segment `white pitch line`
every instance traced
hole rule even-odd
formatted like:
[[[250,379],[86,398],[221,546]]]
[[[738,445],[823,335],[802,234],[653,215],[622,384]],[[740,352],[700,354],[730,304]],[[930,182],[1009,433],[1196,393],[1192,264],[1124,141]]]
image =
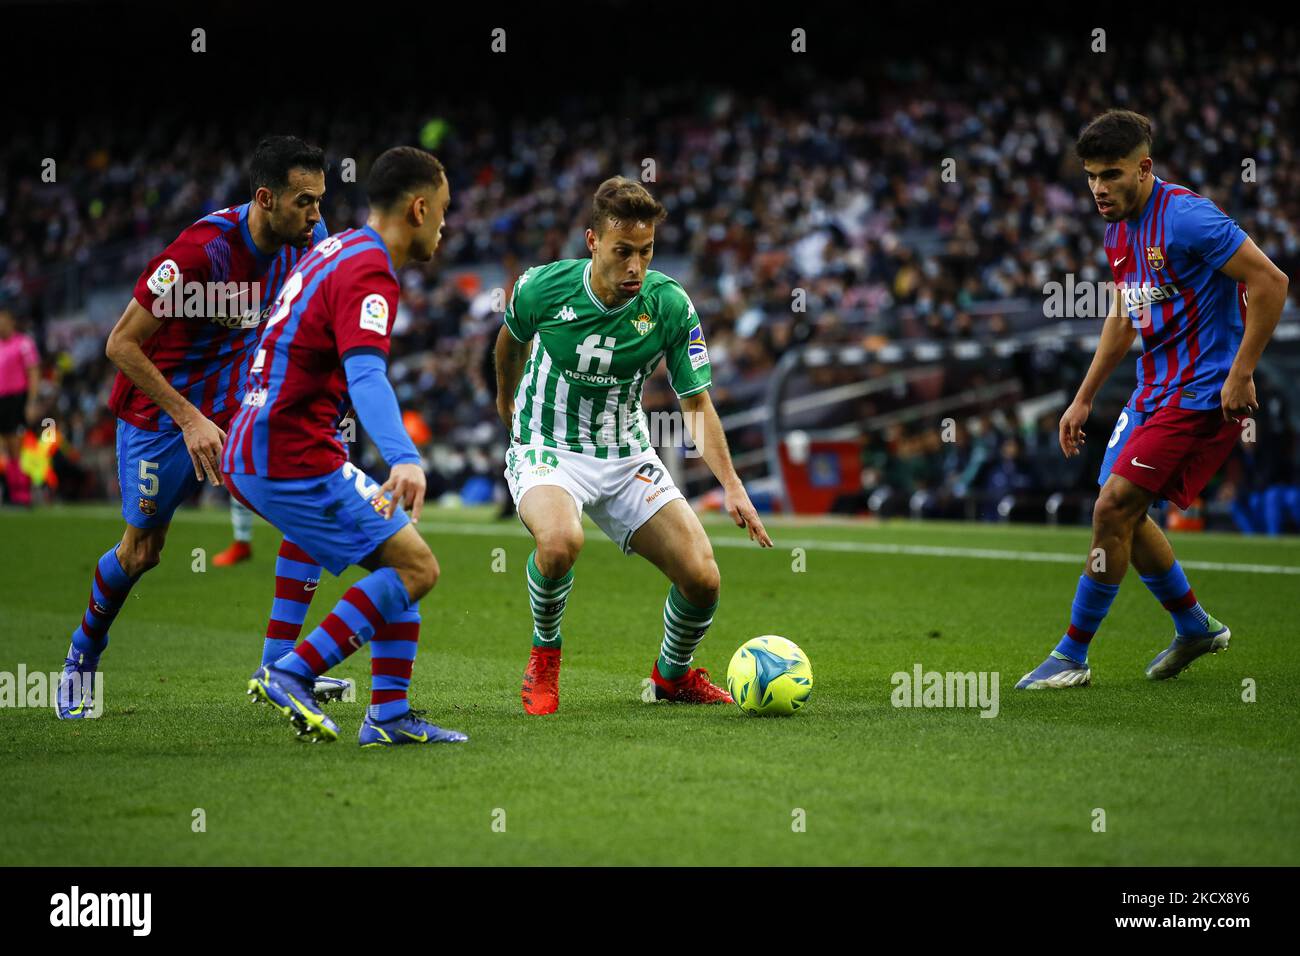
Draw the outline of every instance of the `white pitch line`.
[[[811,539],[788,539],[781,537],[780,548],[800,547],[809,550],[872,554],[888,554],[1083,565],[1084,553],[1045,552],[843,541],[830,541]],[[490,525],[432,521],[425,519],[417,526],[421,532],[433,534],[498,537],[528,537],[528,532],[516,520]],[[1198,560],[1180,560],[1184,569],[1293,576],[1300,575],[1300,566],[1218,562]],[[192,510],[178,515],[178,520],[204,524],[228,524],[229,516],[225,510]],[[750,540],[736,537],[712,537],[714,547],[757,548]],[[72,508],[55,508],[46,513],[65,517],[79,513],[89,514],[98,509],[82,506],[79,511]],[[16,522],[40,513],[17,513]],[[105,507],[103,516],[117,516],[117,510]],[[1273,541],[1265,540],[1258,543],[1269,544]]]
[[[911,545],[782,538],[781,548],[794,548],[851,553],[884,554],[1029,562],[1034,563],[1057,563],[1083,565],[1086,556],[1082,553],[1045,552],[916,545]],[[422,521],[419,527],[422,532],[433,534],[502,537],[528,537],[528,531],[517,524],[494,526]],[[1263,574],[1300,575],[1300,566],[1234,563],[1191,560],[1181,560],[1184,569]],[[758,548],[748,539],[713,537],[711,541],[714,547]]]

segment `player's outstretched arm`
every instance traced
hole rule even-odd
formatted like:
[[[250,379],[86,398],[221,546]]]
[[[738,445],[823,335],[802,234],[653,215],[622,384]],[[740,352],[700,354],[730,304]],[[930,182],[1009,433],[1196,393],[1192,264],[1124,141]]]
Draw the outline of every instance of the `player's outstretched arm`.
[[[692,438],[703,459],[724,489],[726,510],[738,527],[746,528],[750,539],[758,542],[761,547],[772,547],[773,543],[766,531],[732,463],[723,427],[709,395],[706,390],[679,400]]]
[[[1289,287],[1289,278],[1247,237],[1219,271],[1247,287],[1247,312],[1244,322],[1244,333],[1221,393],[1221,403],[1224,419],[1237,420],[1257,410],[1253,372],[1280,319]]]
[[[390,518],[397,504],[402,504],[415,522],[419,520],[426,489],[426,478],[420,463],[420,456],[404,426],[396,396],[387,375],[387,363],[384,356],[371,349],[361,348],[344,354],[343,361],[349,395],[358,418],[390,467],[390,474],[380,491],[392,495],[383,513]]]
[[[522,375],[528,356],[531,343],[519,342],[503,323],[499,332],[495,347],[495,362],[497,385],[497,404],[498,414],[509,431],[513,426],[514,396]]]
[[[1067,458],[1079,454],[1086,438],[1083,427],[1089,417],[1096,394],[1131,347],[1137,332],[1124,311],[1121,298],[1117,295],[1103,327],[1102,334],[1089,369],[1072,402],[1061,418],[1058,437],[1061,449]]]
[[[173,388],[151,360],[144,354],[142,346],[161,326],[161,321],[133,299],[109,335],[105,350],[106,355],[121,372],[180,426],[198,479],[206,478],[213,486],[221,484],[220,462],[226,433],[203,415],[198,409]]]

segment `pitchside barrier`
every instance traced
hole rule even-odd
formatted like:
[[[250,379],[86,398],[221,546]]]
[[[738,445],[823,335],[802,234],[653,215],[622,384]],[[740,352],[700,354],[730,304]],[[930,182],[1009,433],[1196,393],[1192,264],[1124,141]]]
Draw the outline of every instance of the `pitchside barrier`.
[[[1068,462],[1058,449],[1057,424],[1097,347],[1097,323],[1074,321],[1014,333],[994,341],[904,341],[878,347],[802,345],[786,350],[769,374],[762,402],[722,417],[736,464],[757,504],[788,514],[849,514],[1066,523],[1088,522],[1096,494],[1096,476],[1109,434],[1132,389],[1132,366],[1123,362],[1093,406],[1084,453]],[[1267,448],[1243,447],[1245,468],[1261,457],[1271,459],[1268,487],[1300,481],[1296,435],[1300,430],[1300,324],[1292,314],[1284,318],[1255,378],[1267,423],[1259,422]],[[1240,526],[1241,504],[1208,497],[1184,515],[1170,515],[1170,525],[1195,531],[1209,524]],[[671,461],[685,490],[704,493],[714,484],[698,457]],[[761,428],[761,447],[735,440]],[[991,435],[998,435],[1001,446],[990,449]]]

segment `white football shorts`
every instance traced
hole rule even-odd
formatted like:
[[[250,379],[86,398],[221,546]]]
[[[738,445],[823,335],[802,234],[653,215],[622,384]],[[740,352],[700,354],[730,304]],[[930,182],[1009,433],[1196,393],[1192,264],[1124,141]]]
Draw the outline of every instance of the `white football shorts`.
[[[630,543],[633,534],[668,502],[684,497],[656,452],[651,449],[626,458],[600,459],[588,454],[539,445],[511,445],[506,454],[505,476],[516,508],[530,489],[542,485],[562,487],[573,498],[580,517],[584,510],[602,531],[626,554],[632,554]]]

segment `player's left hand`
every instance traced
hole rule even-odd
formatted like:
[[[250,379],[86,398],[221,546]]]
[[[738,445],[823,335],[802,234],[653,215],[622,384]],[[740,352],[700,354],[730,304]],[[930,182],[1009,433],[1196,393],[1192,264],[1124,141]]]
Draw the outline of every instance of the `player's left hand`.
[[[426,491],[426,477],[420,465],[413,463],[397,464],[392,467],[388,478],[380,490],[380,494],[389,494],[389,500],[384,512],[385,519],[391,517],[397,504],[401,504],[409,513],[412,520],[418,523]]]
[[[761,547],[772,548],[773,543],[742,485],[724,490],[724,506],[736,525],[747,529],[749,538],[758,542]]]
[[[1230,372],[1221,391],[1221,403],[1224,420],[1238,422],[1258,410],[1255,388],[1252,375],[1242,376],[1234,375]]]

